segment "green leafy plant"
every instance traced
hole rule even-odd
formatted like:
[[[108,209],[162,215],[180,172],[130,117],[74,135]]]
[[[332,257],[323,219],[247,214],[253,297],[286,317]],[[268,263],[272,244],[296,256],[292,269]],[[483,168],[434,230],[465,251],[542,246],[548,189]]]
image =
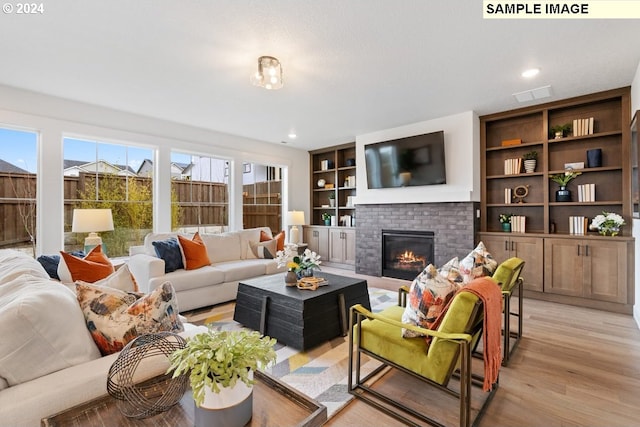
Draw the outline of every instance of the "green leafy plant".
[[[335,192],[331,191],[328,195],[328,198],[331,199],[335,199]]]
[[[248,385],[253,385],[253,380],[249,378],[249,371],[268,366],[276,362],[276,355],[274,347],[276,340],[266,336],[262,337],[259,332],[246,330],[222,331],[216,331],[209,325],[208,332],[195,335],[187,340],[186,347],[172,353],[170,360],[171,364],[166,373],[173,372],[172,378],[188,373],[195,403],[198,407],[204,402],[205,388],[209,388],[214,392],[219,393],[222,387],[233,387],[239,380]]]
[[[535,150],[526,153],[522,156],[523,160],[537,160],[538,156],[537,150],[536,152]]]
[[[330,220],[331,216],[329,213],[325,212],[321,214],[321,216],[322,220],[327,221],[325,220]]]
[[[582,172],[563,172],[565,173],[550,175],[550,179],[561,186],[565,186],[573,179],[582,174],[580,173]]]
[[[552,126],[550,129],[551,135],[552,136],[559,132],[562,132],[563,137],[564,136],[569,132],[572,130],[572,126],[569,122],[565,124]]]
[[[499,219],[500,223],[510,223],[510,220],[513,215],[514,214],[508,213],[506,214],[501,214],[499,215]]]

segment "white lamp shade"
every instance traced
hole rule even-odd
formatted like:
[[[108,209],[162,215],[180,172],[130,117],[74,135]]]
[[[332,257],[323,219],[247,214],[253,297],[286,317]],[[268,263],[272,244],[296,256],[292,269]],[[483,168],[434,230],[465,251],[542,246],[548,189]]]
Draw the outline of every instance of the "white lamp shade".
[[[74,209],[72,227],[72,232],[77,232],[81,233],[88,232],[110,231],[114,229],[112,214],[111,209]]]
[[[289,211],[287,214],[287,221],[288,225],[303,225],[305,224],[305,220],[304,211]]]

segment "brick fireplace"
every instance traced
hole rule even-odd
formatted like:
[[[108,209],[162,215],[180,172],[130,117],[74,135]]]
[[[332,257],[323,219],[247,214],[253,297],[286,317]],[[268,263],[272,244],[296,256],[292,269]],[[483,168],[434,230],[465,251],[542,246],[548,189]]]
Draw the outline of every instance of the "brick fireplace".
[[[441,266],[455,256],[461,258],[467,255],[475,246],[475,236],[479,229],[479,221],[476,217],[476,210],[480,208],[478,202],[453,202],[449,203],[434,203],[380,204],[357,205],[356,212],[357,219],[356,228],[356,273],[377,276],[382,276],[383,263],[382,230],[394,230],[417,231],[429,230],[433,232],[433,258],[437,267]]]

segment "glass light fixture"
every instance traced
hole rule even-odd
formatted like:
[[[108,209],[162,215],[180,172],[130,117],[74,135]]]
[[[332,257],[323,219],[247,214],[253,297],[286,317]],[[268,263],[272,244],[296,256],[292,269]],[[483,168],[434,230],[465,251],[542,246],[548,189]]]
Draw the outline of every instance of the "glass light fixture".
[[[277,58],[270,56],[262,56],[258,58],[258,69],[256,73],[250,77],[252,84],[270,90],[280,89],[283,85],[282,72],[282,68],[281,64]]]

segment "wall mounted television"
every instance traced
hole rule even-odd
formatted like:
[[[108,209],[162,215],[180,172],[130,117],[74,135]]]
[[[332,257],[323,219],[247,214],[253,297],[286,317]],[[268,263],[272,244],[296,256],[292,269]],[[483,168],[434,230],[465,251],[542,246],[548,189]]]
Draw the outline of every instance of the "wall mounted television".
[[[444,131],[438,131],[430,133],[365,145],[365,156],[368,189],[446,184],[444,137]]]

